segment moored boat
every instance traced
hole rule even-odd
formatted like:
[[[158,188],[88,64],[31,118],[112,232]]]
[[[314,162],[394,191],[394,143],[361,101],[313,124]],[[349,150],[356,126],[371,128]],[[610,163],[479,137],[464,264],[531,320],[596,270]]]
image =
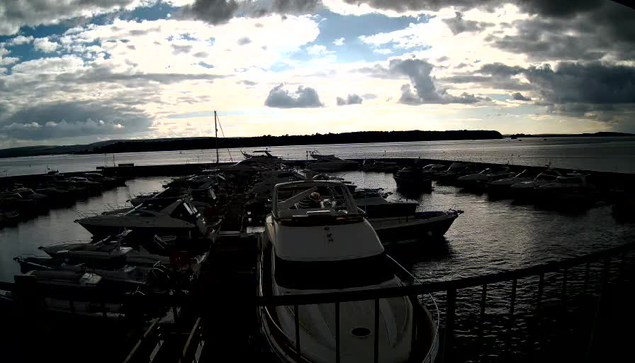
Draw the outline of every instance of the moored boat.
[[[432,181],[429,174],[423,173],[422,169],[415,166],[410,167],[405,167],[401,169],[394,174],[394,178],[398,188],[407,192],[411,191],[416,192],[428,192],[432,190]]]
[[[279,184],[274,189],[272,214],[267,217],[261,258],[259,262],[259,292],[263,296],[349,291],[402,286],[401,280],[394,274],[382,245],[372,227],[359,211],[348,189],[341,183],[306,181]],[[416,298],[397,297],[378,300],[377,321],[375,317],[374,301],[352,301],[339,303],[340,319],[336,321],[335,304],[320,304],[300,305],[295,309],[289,306],[266,306],[259,309],[262,332],[274,353],[284,362],[336,362],[336,349],[340,347],[340,362],[373,361],[374,341],[378,342],[378,362],[397,362],[420,361],[427,356],[434,361],[436,328],[429,313]],[[316,193],[320,196],[319,202],[312,205],[300,203]],[[341,334],[335,332],[335,327],[339,327]],[[294,351],[301,343],[300,352]],[[415,314],[415,310],[421,310],[421,314]],[[422,333],[413,335],[413,330]]]
[[[95,236],[105,236],[119,233],[126,229],[130,229],[148,233],[153,235],[158,232],[189,236],[205,236],[209,233],[205,220],[193,205],[186,199],[169,200],[153,199],[142,204],[124,213],[104,214],[75,220]]]

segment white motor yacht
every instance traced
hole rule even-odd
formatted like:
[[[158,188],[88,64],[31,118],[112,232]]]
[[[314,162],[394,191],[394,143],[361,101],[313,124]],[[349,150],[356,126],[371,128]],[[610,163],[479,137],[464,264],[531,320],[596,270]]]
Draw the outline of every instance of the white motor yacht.
[[[336,171],[355,170],[359,169],[359,163],[355,161],[351,160],[347,160],[339,158],[333,155],[322,155],[315,151],[309,153],[315,161],[309,162],[306,167],[311,170],[320,172],[329,171]]]
[[[576,204],[590,202],[594,200],[594,188],[587,180],[587,175],[576,173],[569,173],[565,175],[557,177],[555,181],[549,183],[545,183],[535,187],[535,191],[536,201],[540,203],[552,204],[571,203]],[[562,207],[566,207],[566,205],[559,205]]]
[[[511,177],[504,178],[491,181],[487,183],[487,190],[490,195],[505,195],[510,193],[511,186],[518,183],[529,182],[533,181],[535,177],[530,175],[530,172],[526,169],[521,172]]]
[[[124,213],[112,213],[83,218],[75,221],[85,228],[95,236],[103,236],[115,234],[121,232],[125,229],[151,233],[164,233],[187,236],[207,236],[208,230],[205,220],[190,201],[186,199],[168,200],[152,199]]]
[[[507,168],[505,167],[500,169],[491,168],[487,168],[478,173],[471,174],[462,176],[457,178],[456,182],[458,186],[462,186],[467,188],[474,187],[484,186],[488,183],[499,179],[508,178],[516,174],[512,172]]]
[[[511,185],[510,190],[513,196],[517,199],[523,200],[532,198],[535,194],[535,188],[545,184],[551,183],[555,181],[558,177],[563,176],[559,172],[555,170],[548,169],[538,174],[533,180],[526,181],[522,181],[515,183]]]
[[[272,211],[266,220],[261,259],[259,263],[259,289],[262,296],[352,291],[402,286],[401,280],[395,276],[383,247],[371,225],[359,211],[346,185],[335,182],[310,180],[278,184],[274,189]],[[404,297],[379,299],[379,319],[375,330],[375,300],[340,302],[339,338],[340,362],[373,362],[374,342],[378,338],[378,362],[402,362],[421,361],[425,358],[433,362],[436,351],[436,327],[429,313],[416,298]],[[292,306],[261,307],[260,314],[263,334],[275,354],[284,362],[336,362],[337,346],[335,303]],[[295,351],[298,341],[299,336],[300,352]],[[297,332],[295,318],[300,328]],[[418,333],[413,337],[413,328]]]
[[[354,193],[355,201],[360,208],[365,211],[367,219],[375,230],[384,246],[408,243],[442,237],[452,225],[454,221],[464,211],[456,210],[415,212],[418,206],[417,202],[388,202],[378,189],[361,189]]]

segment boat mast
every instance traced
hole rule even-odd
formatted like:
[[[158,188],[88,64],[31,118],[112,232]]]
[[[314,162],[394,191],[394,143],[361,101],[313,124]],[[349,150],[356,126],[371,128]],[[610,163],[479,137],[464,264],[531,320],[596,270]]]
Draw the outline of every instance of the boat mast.
[[[216,152],[216,164],[219,164],[219,159],[218,140],[218,130],[217,113],[215,109],[214,113],[215,129],[215,134]]]

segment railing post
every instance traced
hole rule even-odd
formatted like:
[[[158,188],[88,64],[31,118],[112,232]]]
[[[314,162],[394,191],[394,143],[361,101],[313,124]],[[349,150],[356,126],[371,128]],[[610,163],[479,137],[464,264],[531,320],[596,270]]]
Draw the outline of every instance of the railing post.
[[[483,350],[481,353],[481,360],[485,359],[484,341],[484,325],[486,308],[487,290],[487,284],[483,284],[482,288],[481,299],[480,313],[479,332],[479,336],[480,346]]]
[[[585,271],[583,289],[583,294],[586,295],[588,287],[590,274],[590,268],[591,262],[587,262],[585,267]]]
[[[517,285],[517,280],[515,277],[512,281],[512,288],[510,302],[510,306],[508,322],[507,333],[505,348],[505,352],[506,358],[509,358],[510,354],[512,330],[514,323],[514,317],[515,305]],[[505,359],[506,361],[509,359]]]
[[[379,304],[379,300],[377,297],[374,302],[374,363],[378,363],[379,359]]]
[[[618,275],[617,282],[621,284],[623,280],[624,276],[624,272],[626,263],[626,252],[625,252],[621,254],[621,260],[618,269]]]
[[[602,278],[600,294],[597,300],[596,309],[592,323],[589,343],[588,343],[585,361],[590,362],[595,338],[595,331],[597,328],[598,322],[600,318],[603,304],[609,280],[610,266],[611,261],[610,257],[606,257],[604,263],[602,274]]]
[[[444,336],[443,347],[440,362],[451,362],[450,358],[451,356],[450,352],[452,348],[454,335],[455,316],[456,302],[456,294],[457,292],[455,288],[452,288],[447,290],[446,313],[446,320]]]
[[[411,346],[411,362],[417,357],[417,353],[418,333],[418,309],[414,304],[419,302],[417,294],[413,296],[409,296],[413,304],[413,323],[412,327]]]
[[[295,345],[296,353],[298,361],[302,360],[301,359],[300,333],[299,314],[299,309],[298,304],[294,305],[294,311],[295,333],[295,337],[296,343]]]
[[[567,303],[567,287],[568,269],[564,267],[563,274],[562,293],[562,301],[564,306],[566,307]],[[566,314],[566,309],[565,312]]]
[[[336,331],[336,363],[340,363],[341,348],[340,335],[340,302],[338,301],[339,302],[335,302],[335,317],[336,323],[335,327]]]

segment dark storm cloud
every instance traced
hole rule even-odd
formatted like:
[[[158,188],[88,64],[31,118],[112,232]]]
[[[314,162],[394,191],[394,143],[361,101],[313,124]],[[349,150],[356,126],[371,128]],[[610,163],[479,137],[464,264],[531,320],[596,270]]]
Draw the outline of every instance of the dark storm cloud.
[[[24,108],[0,121],[0,135],[15,139],[26,140],[38,140],[95,135],[102,135],[131,134],[148,130],[152,121],[147,114],[133,107],[118,105],[108,101],[84,102],[73,102],[51,103]]]
[[[135,0],[67,0],[63,1],[55,0],[4,0],[0,2],[0,35],[8,35],[17,33],[21,26],[35,26],[43,24],[56,24],[63,20],[87,15],[104,13],[123,8],[133,3]]]
[[[378,64],[372,67],[359,68],[358,72],[364,73],[378,78],[391,79],[407,77],[410,81],[410,84],[404,84],[401,88],[401,96],[399,102],[405,104],[411,105],[461,103],[467,104],[491,100],[488,98],[478,97],[472,94],[463,93],[459,96],[455,96],[447,92],[447,89],[437,87],[434,80],[431,75],[434,66],[425,60],[410,58],[412,59],[394,59],[389,62],[388,68],[382,66]],[[488,80],[490,77],[478,77],[478,80]],[[465,77],[474,77],[465,75]]]
[[[472,94],[464,93],[459,96],[454,96],[448,93],[446,89],[437,89],[433,79],[431,76],[431,72],[434,66],[426,61],[417,59],[408,59],[404,60],[392,60],[389,64],[388,73],[406,75],[410,80],[411,84],[406,84],[401,87],[401,95],[400,102],[409,105],[416,105],[432,103],[442,104],[451,103],[474,103],[489,100],[485,98],[477,97]],[[414,87],[415,93],[412,92],[411,86]]]
[[[183,7],[183,14],[213,24],[222,24],[234,17],[259,17],[271,14],[298,14],[314,12],[321,4],[321,0],[278,0],[266,1],[244,2],[238,2],[234,0],[196,0],[193,4]]]
[[[349,94],[346,98],[338,97],[336,98],[336,102],[338,106],[360,104],[363,102],[363,98],[356,94]]]
[[[60,84],[66,84],[75,83],[79,84],[102,83],[115,83],[122,84],[128,87],[134,87],[147,86],[154,82],[162,84],[171,84],[189,80],[205,80],[212,81],[216,79],[225,77],[220,75],[204,74],[159,73],[114,73],[109,67],[95,67],[87,71],[76,73],[64,73],[56,76],[54,80]]]
[[[532,14],[539,14],[544,16],[555,17],[559,18],[572,16],[576,14],[588,12],[601,6],[609,0],[578,0],[574,1],[564,0],[522,0],[518,2],[524,10]]]
[[[219,24],[224,23],[235,16],[239,8],[238,2],[231,0],[197,0],[191,5],[183,7],[183,13],[191,16],[197,19],[205,21],[212,24]]]
[[[495,25],[491,23],[480,22],[469,20],[464,20],[462,13],[456,12],[455,18],[448,19],[444,19],[443,22],[446,23],[454,35],[464,32],[475,32],[480,31],[486,28]]]
[[[483,65],[476,73],[490,77],[475,76],[470,80],[483,86],[511,90],[502,86],[507,82],[516,81],[512,77],[524,78],[528,83],[521,83],[539,97],[534,100],[537,105],[546,106],[549,113],[569,116],[590,118],[600,121],[612,121],[629,122],[635,106],[635,67],[598,62],[560,62],[554,69],[548,65],[526,67],[512,67],[499,63]],[[511,95],[514,100],[529,101],[533,100],[517,92]]]
[[[343,0],[347,3],[355,5],[366,4],[373,8],[383,10],[391,10],[399,12],[412,11],[435,11],[447,7],[455,7],[462,10],[467,10],[475,8],[492,9],[503,4],[508,3],[519,5],[526,12],[545,16],[558,17],[568,17],[574,14],[588,12],[602,6],[607,0],[581,0],[577,1],[563,0]]]
[[[280,84],[271,90],[264,104],[269,107],[282,108],[301,108],[322,107],[323,105],[320,100],[317,92],[314,88],[299,86],[298,88],[293,94],[283,88],[283,84]]]
[[[629,60],[635,57],[635,10],[610,1],[603,1],[591,11],[584,11],[584,7],[571,6],[570,12],[557,13],[569,17],[565,19],[557,17],[542,16],[516,21],[511,25],[517,30],[514,35],[507,35],[500,37],[492,35],[486,39],[494,46],[507,51],[526,54],[533,60],[541,61],[546,60],[598,60],[609,54],[619,59]],[[571,2],[572,6],[578,3]]]
[[[456,75],[440,79],[439,81],[445,84],[464,83],[472,83],[484,85],[491,88],[516,91],[527,90],[533,89],[529,83],[520,82],[522,80],[512,77],[521,74],[525,69],[521,67],[512,67],[499,63],[483,65],[477,72],[471,72],[459,73]]]
[[[512,99],[520,101],[531,101],[531,98],[526,97],[521,94],[520,92],[516,92],[511,94]]]
[[[635,67],[612,65],[595,62],[586,64],[565,62],[560,64],[554,69],[548,66],[536,67],[529,67],[524,74],[533,86],[537,87],[543,100],[550,103],[575,103],[608,104],[635,103]]]

